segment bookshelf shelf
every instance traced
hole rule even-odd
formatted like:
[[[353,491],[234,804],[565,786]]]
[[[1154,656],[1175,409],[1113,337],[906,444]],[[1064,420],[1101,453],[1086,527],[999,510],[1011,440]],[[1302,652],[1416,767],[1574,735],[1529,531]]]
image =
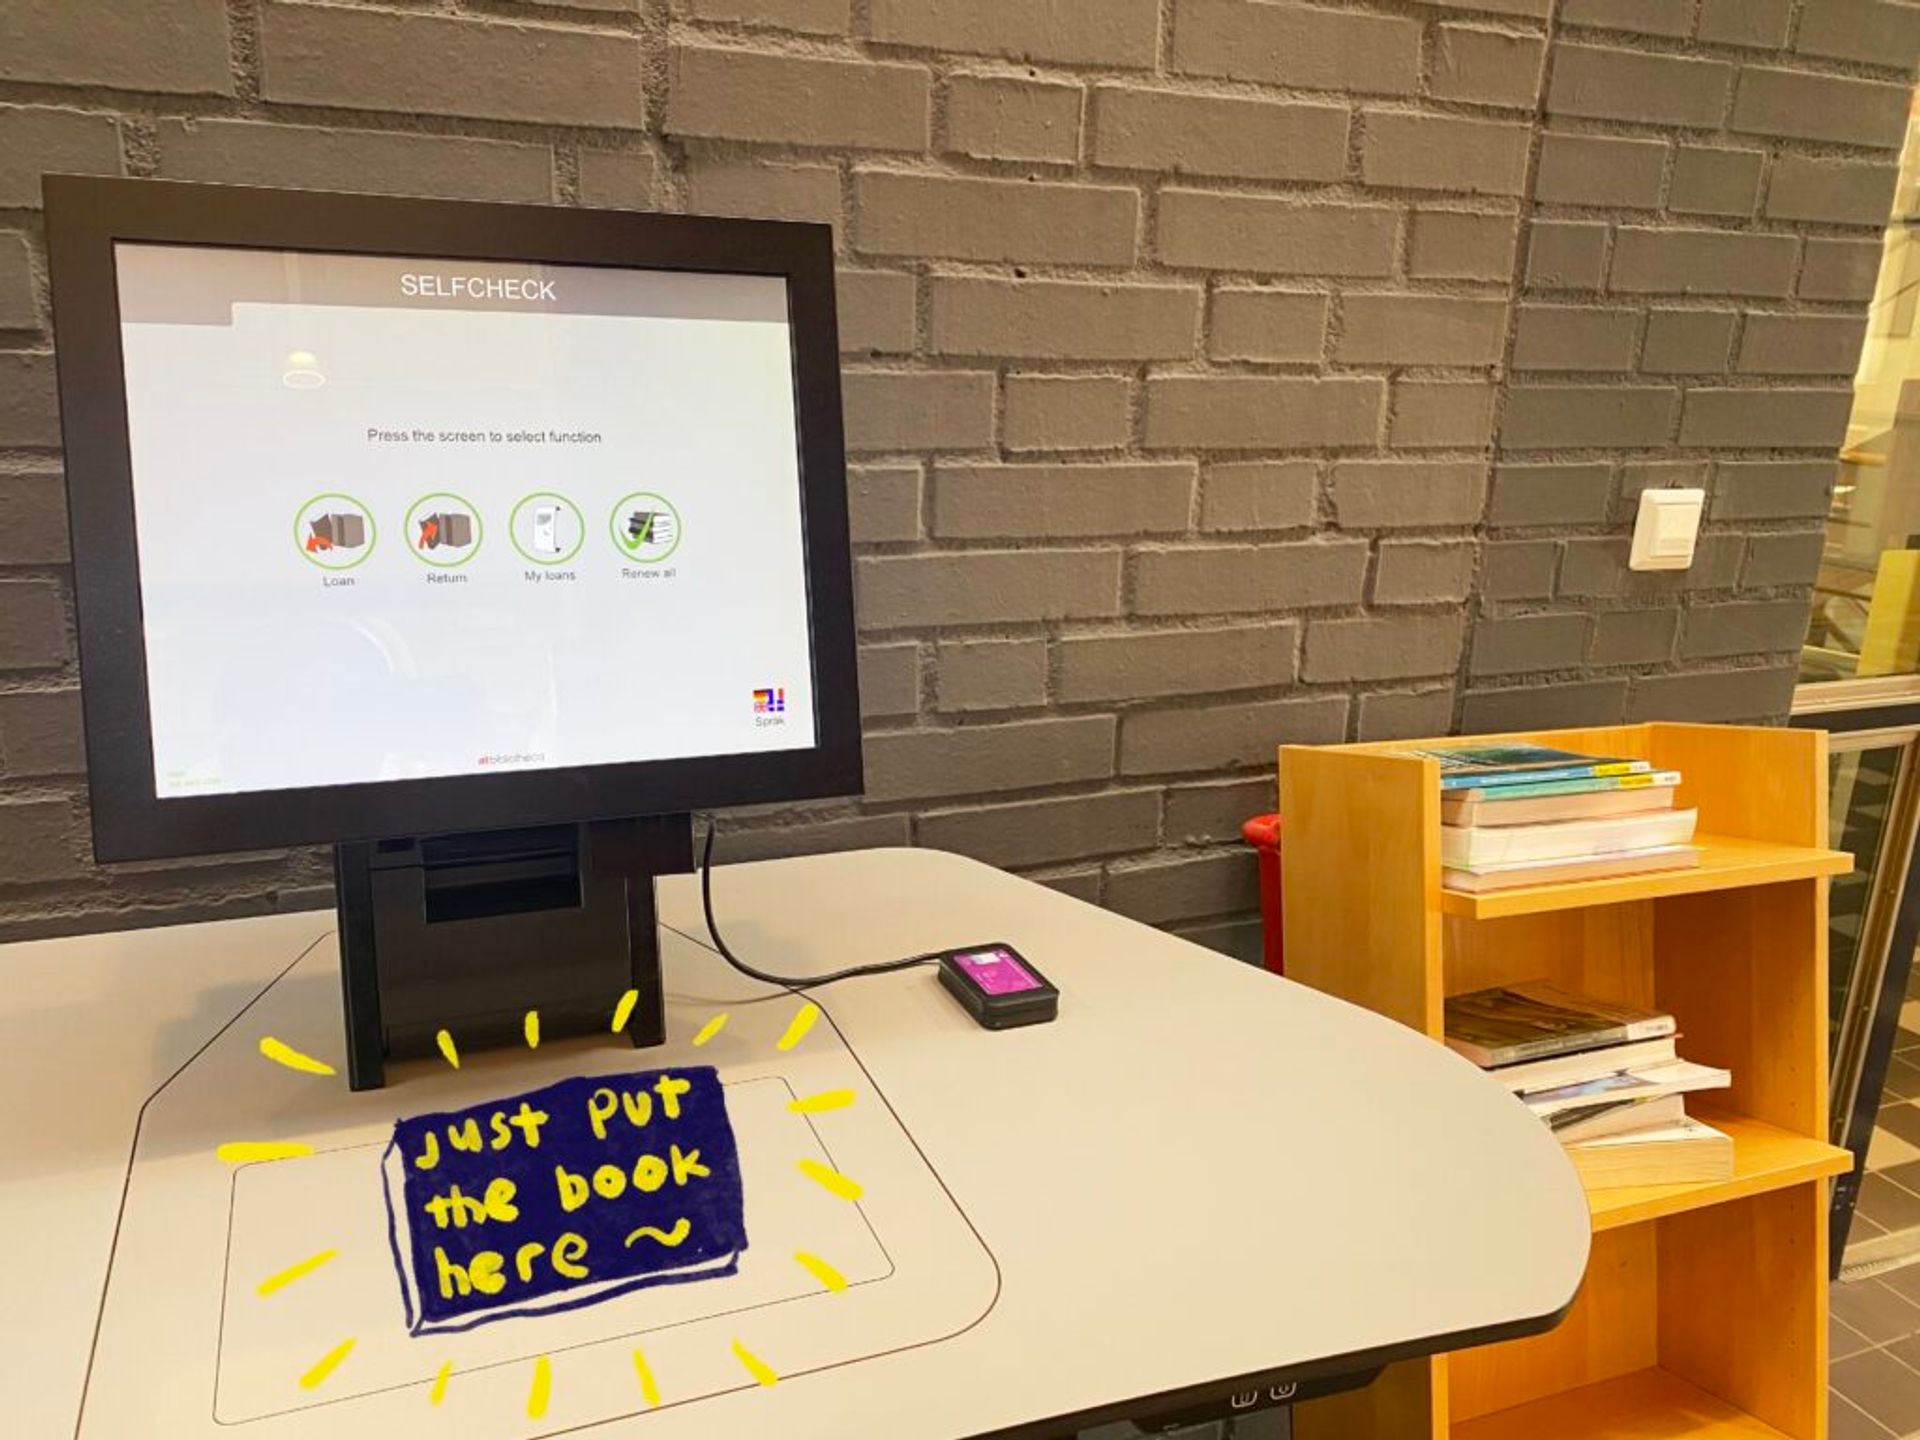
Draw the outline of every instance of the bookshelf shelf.
[[[1752,1118],[1700,1104],[1688,1107],[1699,1119],[1731,1136],[1735,1144],[1734,1175],[1729,1181],[1649,1187],[1612,1187],[1587,1192],[1596,1233],[1839,1174],[1851,1168],[1851,1153],[1824,1141],[1814,1140]]]
[[[1674,803],[1699,809],[1699,868],[1471,895],[1442,889],[1439,766],[1405,750],[1445,740],[1280,749],[1284,941],[1289,976],[1398,1020],[1440,1042],[1447,996],[1534,979],[1613,1001],[1668,1010],[1677,1018],[1683,1058],[1731,1071],[1733,1085],[1689,1109],[1734,1137],[1734,1176],[1723,1182],[1588,1191],[1594,1238],[1584,1285],[1560,1327],[1541,1335],[1391,1367],[1369,1388],[1297,1407],[1296,1440],[1690,1440],[1827,1440],[1827,1187],[1851,1159],[1827,1140],[1827,884],[1853,862],[1828,846],[1826,736],[1805,730],[1658,723],[1471,738],[1481,744],[1532,742],[1588,753],[1638,758],[1683,775]]]
[[[1697,868],[1607,879],[1560,883],[1475,894],[1443,890],[1443,914],[1481,920],[1714,891],[1848,873],[1853,867],[1853,858],[1844,852],[1722,836],[1698,836],[1701,858]]]
[[[1488,1415],[1455,1427],[1453,1434],[1464,1440],[1654,1440],[1787,1440],[1781,1431],[1720,1400],[1670,1372],[1656,1367]]]

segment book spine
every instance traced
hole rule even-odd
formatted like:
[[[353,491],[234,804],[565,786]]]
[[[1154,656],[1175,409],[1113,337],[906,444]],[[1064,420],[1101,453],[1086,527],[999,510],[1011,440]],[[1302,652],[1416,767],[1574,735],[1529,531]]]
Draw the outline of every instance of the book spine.
[[[1664,1038],[1677,1034],[1677,1022],[1673,1016],[1661,1016],[1625,1023],[1624,1043],[1637,1043],[1644,1040]]]
[[[1576,1035],[1550,1036],[1491,1049],[1448,1041],[1450,1046],[1485,1069],[1490,1069],[1600,1050],[1628,1041],[1630,1037],[1626,1025],[1613,1025],[1602,1029],[1583,1031]]]
[[[1677,786],[1682,777],[1675,771],[1638,771],[1615,776],[1583,777],[1573,780],[1539,781],[1499,785],[1495,796],[1483,797],[1476,793],[1481,787],[1457,790],[1447,798],[1468,801],[1479,798],[1516,799],[1571,795],[1629,789]]]
[[[1501,788],[1560,780],[1614,777],[1645,772],[1651,770],[1650,761],[1625,761],[1568,766],[1545,769],[1486,774],[1465,773],[1441,776],[1442,790],[1454,790],[1474,788]]]
[[[1496,1070],[1493,1074],[1512,1091],[1521,1094],[1560,1087],[1624,1071],[1675,1063],[1675,1047],[1670,1037],[1623,1047],[1615,1047],[1585,1055],[1560,1058]]]

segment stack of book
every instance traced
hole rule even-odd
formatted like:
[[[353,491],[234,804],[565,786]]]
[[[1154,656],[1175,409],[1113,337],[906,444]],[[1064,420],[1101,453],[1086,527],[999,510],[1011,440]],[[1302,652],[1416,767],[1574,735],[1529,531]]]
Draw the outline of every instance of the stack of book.
[[[1552,1130],[1565,1147],[1587,1188],[1660,1185],[1731,1179],[1734,1157],[1731,1137],[1685,1114],[1685,1095],[1730,1086],[1729,1071],[1686,1062],[1676,1052],[1676,1024],[1671,1015],[1598,1000],[1538,981],[1453,996],[1445,1002],[1446,1044],[1500,1081]]]
[[[1437,748],[1412,752],[1436,759],[1441,766],[1442,876],[1448,889],[1476,892],[1692,867],[1700,862],[1693,840],[1697,811],[1673,807],[1679,772],[1655,770],[1648,761],[1588,755],[1529,744]]]

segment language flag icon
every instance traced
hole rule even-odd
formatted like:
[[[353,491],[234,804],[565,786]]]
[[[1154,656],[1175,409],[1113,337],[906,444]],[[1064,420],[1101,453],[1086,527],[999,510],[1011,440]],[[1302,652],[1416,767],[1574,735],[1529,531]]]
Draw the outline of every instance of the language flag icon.
[[[753,691],[754,713],[763,715],[776,714],[783,714],[786,708],[784,688],[762,688]]]

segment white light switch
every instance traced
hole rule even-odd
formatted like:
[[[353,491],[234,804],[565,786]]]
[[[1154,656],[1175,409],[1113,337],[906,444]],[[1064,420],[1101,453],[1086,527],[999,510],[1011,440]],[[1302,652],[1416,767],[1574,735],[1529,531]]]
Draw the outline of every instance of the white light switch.
[[[1685,569],[1692,563],[1704,506],[1705,492],[1699,488],[1649,489],[1641,493],[1630,557],[1630,569],[1638,571]]]

